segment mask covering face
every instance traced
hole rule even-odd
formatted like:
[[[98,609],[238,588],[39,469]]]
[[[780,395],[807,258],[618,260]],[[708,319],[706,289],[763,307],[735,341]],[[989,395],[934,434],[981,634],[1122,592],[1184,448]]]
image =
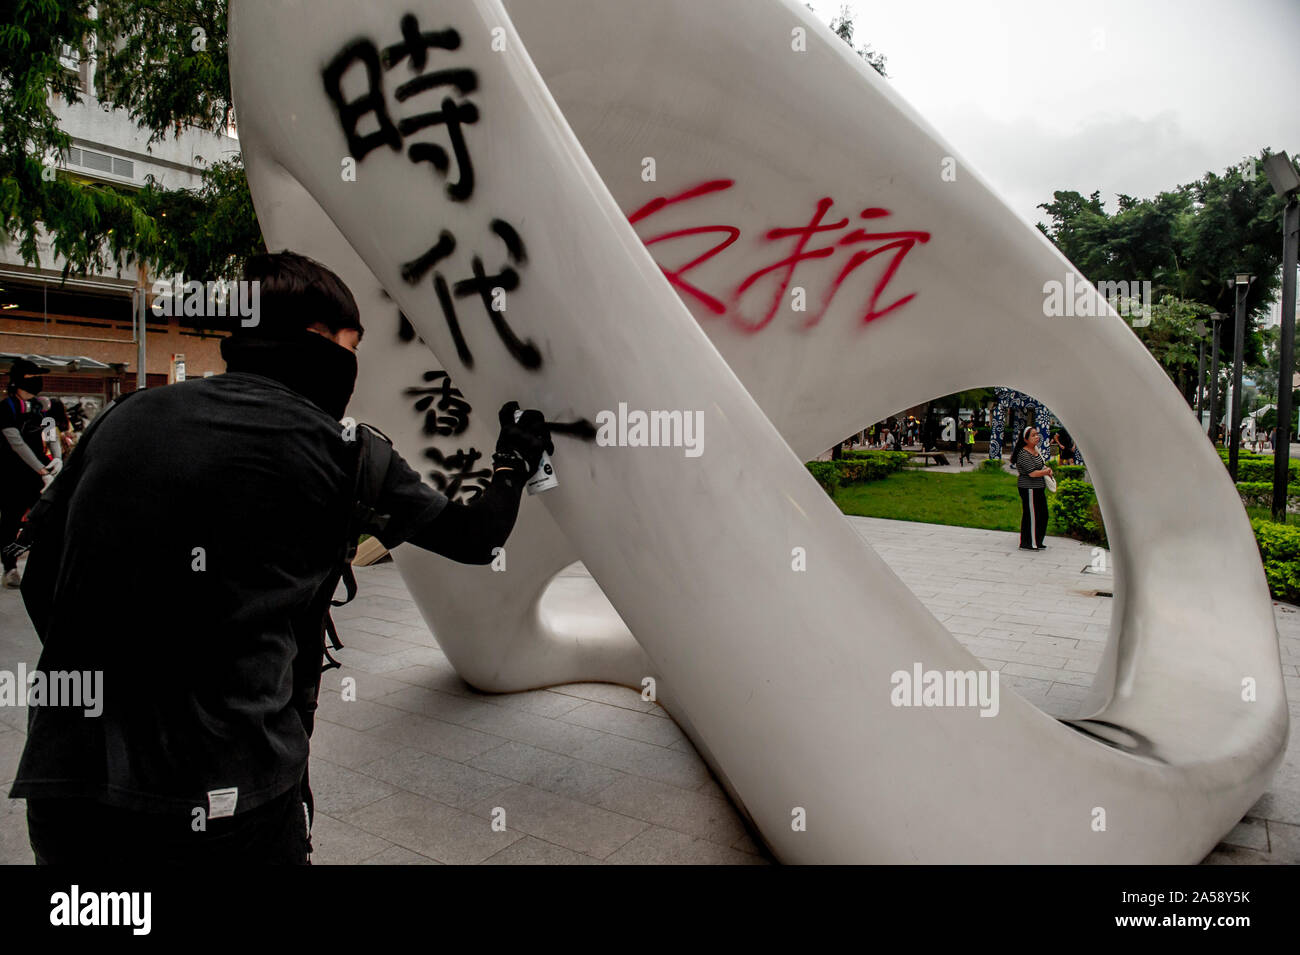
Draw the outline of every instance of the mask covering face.
[[[314,332],[304,330],[283,339],[272,339],[241,335],[233,336],[222,340],[221,351],[229,372],[245,372],[275,379],[307,398],[336,420],[343,417],[354,389],[358,366],[355,353]]]

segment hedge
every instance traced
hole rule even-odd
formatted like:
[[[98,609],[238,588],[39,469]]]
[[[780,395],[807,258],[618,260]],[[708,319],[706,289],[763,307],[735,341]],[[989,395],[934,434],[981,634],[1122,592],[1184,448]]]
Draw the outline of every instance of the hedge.
[[[1236,487],[1244,505],[1253,506],[1272,507],[1273,485],[1271,481],[1243,481],[1237,483]],[[1300,510],[1300,483],[1290,483],[1287,489],[1287,507],[1288,511]]]
[[[1000,458],[990,458],[983,461],[980,466],[982,470],[1005,473],[1003,462]]]
[[[814,478],[829,495],[833,495],[840,485],[840,470],[838,466],[840,462],[834,461],[814,461],[806,462],[806,466]]]
[[[912,457],[908,452],[867,451],[853,451],[840,460],[806,462],[806,467],[827,493],[833,496],[835,491],[844,485],[868,482],[881,479],[890,474],[901,470]]]
[[[1091,543],[1106,544],[1106,534],[1093,486],[1079,479],[1063,479],[1058,482],[1057,492],[1048,496],[1049,514],[1055,519],[1058,531],[1068,536]]]
[[[1237,480],[1243,483],[1272,482],[1274,470],[1274,459],[1272,454],[1257,454],[1243,450],[1239,452],[1238,459]],[[1300,460],[1290,459],[1288,483],[1300,483]],[[1228,453],[1227,449],[1218,449],[1221,460],[1227,465]]]
[[[1293,601],[1300,599],[1300,526],[1276,523],[1258,518],[1251,521],[1270,590],[1276,598]]]

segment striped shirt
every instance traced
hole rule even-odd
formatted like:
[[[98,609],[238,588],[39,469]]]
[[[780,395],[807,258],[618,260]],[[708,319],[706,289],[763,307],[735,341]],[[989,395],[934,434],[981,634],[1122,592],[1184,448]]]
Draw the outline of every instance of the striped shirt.
[[[1016,458],[1015,464],[1019,472],[1017,488],[1045,488],[1044,476],[1030,477],[1030,472],[1040,470],[1046,467],[1045,463],[1040,455],[1031,451],[1027,447],[1021,449]]]

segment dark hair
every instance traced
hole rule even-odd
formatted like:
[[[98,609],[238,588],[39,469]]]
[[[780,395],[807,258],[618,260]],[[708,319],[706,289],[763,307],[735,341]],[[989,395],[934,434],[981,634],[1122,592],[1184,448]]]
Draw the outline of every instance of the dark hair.
[[[332,334],[346,328],[363,332],[356,303],[351,292],[336,274],[311,258],[288,250],[280,252],[253,256],[246,261],[243,276],[245,280],[259,282],[259,323],[242,331],[247,334],[269,337],[290,336],[317,323],[325,325]]]
[[[1068,431],[1062,428],[1055,433],[1055,437],[1059,440],[1060,445],[1067,451],[1071,450],[1074,446],[1073,440]]]
[[[1013,463],[1021,450],[1026,445],[1027,432],[1031,429],[1037,430],[1037,426],[1031,423],[1024,426],[1017,435],[1017,439],[1013,448],[1011,459]]]

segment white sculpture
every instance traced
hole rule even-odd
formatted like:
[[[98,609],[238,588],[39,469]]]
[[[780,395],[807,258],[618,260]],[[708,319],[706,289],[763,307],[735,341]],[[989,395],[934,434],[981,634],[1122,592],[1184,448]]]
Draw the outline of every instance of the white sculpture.
[[[231,66],[246,167],[269,247],[297,249],[335,268],[356,293],[368,329],[353,414],[386,430],[413,463],[433,443],[446,476],[463,469],[468,447],[491,453],[495,408],[511,398],[565,422],[626,408],[703,414],[703,454],[557,438],[558,488],[525,502],[501,572],[456,564],[404,547],[394,557],[446,655],[473,686],[503,692],[583,679],[641,686],[645,676],[782,862],[1191,862],[1201,859],[1262,793],[1285,748],[1288,720],[1273,617],[1253,538],[1228,477],[1176,391],[1121,319],[1083,282],[1094,317],[1046,318],[1042,287],[1078,275],[1042,235],[1021,221],[890,88],[799,4],[782,0],[517,0],[443,0],[414,14],[391,0],[233,0]],[[1093,692],[1091,720],[1065,726],[1008,692],[993,719],[970,707],[897,707],[891,699],[896,670],[980,671],[980,666],[854,533],[800,463],[869,421],[940,394],[997,384],[1032,393],[1060,415],[1090,462],[1118,567],[1111,640]],[[557,572],[580,557],[601,589]],[[398,338],[399,306],[426,347]]]

